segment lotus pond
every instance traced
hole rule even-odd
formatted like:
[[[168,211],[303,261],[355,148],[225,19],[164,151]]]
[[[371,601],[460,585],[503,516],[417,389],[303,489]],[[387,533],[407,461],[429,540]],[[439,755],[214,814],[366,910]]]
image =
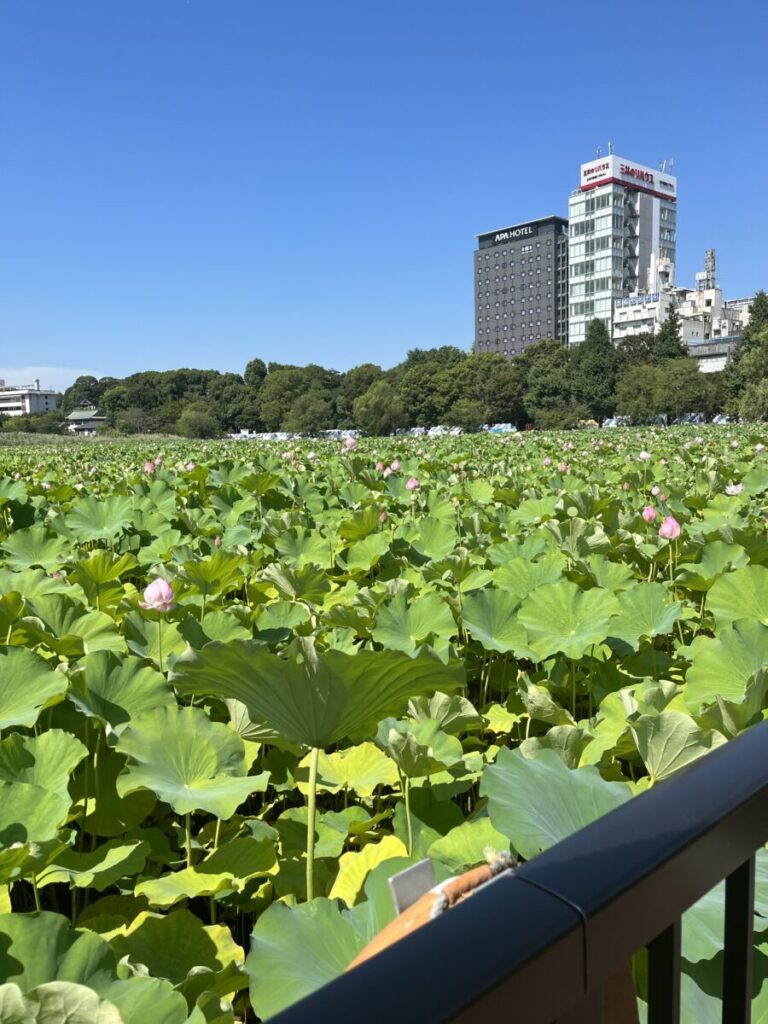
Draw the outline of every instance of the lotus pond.
[[[0,457],[0,1019],[178,1024],[265,1019],[338,974],[394,915],[385,880],[401,868],[428,856],[440,878],[466,869],[505,849],[526,860],[761,720],[768,705],[768,456],[765,435],[744,427],[365,441],[342,444],[149,443],[3,448]],[[683,1020],[719,1021],[723,888],[703,899],[684,919]],[[756,1012],[768,1014],[768,857],[757,858]],[[639,995],[645,994],[641,958],[635,964]]]

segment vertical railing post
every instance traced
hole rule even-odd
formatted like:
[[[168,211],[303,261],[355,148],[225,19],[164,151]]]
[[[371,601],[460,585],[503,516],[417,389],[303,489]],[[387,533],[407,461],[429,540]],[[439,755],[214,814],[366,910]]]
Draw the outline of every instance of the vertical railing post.
[[[723,1003],[722,1018],[723,1024],[749,1024],[751,1011],[754,915],[755,860],[753,856],[726,878],[723,985]]]
[[[648,945],[649,988],[648,1011],[648,1024],[679,1024],[680,1016],[681,935],[681,922],[679,917]]]

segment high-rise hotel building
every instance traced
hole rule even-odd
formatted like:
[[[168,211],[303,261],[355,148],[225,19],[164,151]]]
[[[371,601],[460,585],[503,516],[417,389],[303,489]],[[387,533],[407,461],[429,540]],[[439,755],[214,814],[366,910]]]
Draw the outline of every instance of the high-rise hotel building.
[[[579,187],[569,198],[568,284],[569,290],[568,342],[575,345],[584,340],[588,323],[595,318],[603,320],[612,336],[614,301],[641,293],[654,293],[673,283],[676,248],[676,178],[662,170],[642,166],[609,153],[581,166]]]
[[[478,235],[478,247],[474,254],[475,317],[475,338],[473,349],[475,353],[497,353],[511,358],[538,340],[555,337],[566,344],[568,327],[568,222],[562,217],[550,216]]]

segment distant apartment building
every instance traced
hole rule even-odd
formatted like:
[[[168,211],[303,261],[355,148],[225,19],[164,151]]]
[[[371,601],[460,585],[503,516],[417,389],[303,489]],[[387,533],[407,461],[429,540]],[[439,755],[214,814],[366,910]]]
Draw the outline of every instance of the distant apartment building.
[[[732,349],[748,322],[750,300],[724,300],[722,289],[717,285],[715,249],[708,249],[705,254],[704,269],[696,274],[695,288],[667,286],[656,292],[639,293],[614,301],[613,341],[618,343],[628,336],[643,333],[657,334],[672,308],[676,309],[681,321],[681,338],[704,372],[712,372],[723,368]]]
[[[567,344],[568,337],[568,222],[563,217],[551,216],[513,225],[477,236],[478,245],[474,255],[475,327],[474,353],[499,353],[510,358],[521,352],[529,345],[544,338],[556,338]]]
[[[652,169],[614,155],[609,146],[609,154],[581,165],[579,187],[570,195],[568,261],[569,302],[568,343],[577,344],[584,340],[588,323],[595,318],[603,321],[612,337],[614,333],[614,313],[617,301],[643,294],[654,294],[673,284],[676,253],[676,216],[677,180],[663,169]]]
[[[58,407],[59,395],[53,391],[40,389],[40,381],[36,379],[28,386],[7,386],[4,380],[0,380],[0,417],[33,415],[48,412],[54,410]]]

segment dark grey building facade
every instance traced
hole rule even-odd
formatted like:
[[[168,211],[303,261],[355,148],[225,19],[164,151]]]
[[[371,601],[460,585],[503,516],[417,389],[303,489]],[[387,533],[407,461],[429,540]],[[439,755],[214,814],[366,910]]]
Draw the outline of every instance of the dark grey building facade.
[[[554,337],[566,344],[568,340],[568,221],[564,217],[550,216],[479,235],[477,249],[474,254],[475,328],[474,353],[491,352],[513,357],[538,340]]]

